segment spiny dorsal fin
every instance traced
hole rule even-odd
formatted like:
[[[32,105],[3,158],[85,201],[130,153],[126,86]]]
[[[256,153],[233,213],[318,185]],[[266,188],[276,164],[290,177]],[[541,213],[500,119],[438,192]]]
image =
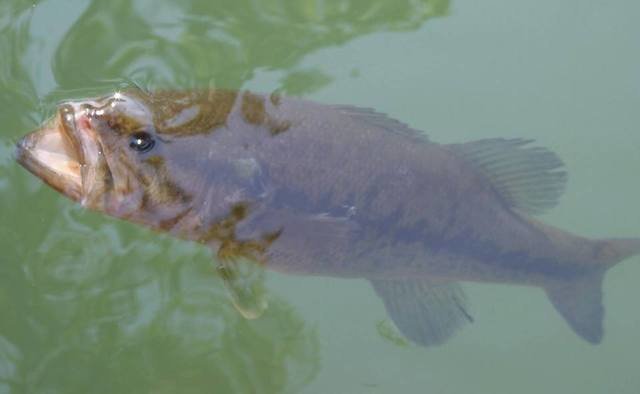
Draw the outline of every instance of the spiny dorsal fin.
[[[405,123],[390,117],[385,114],[378,112],[374,109],[347,105],[334,105],[333,108],[356,119],[364,122],[370,125],[384,129],[390,132],[401,134],[406,136],[424,141],[428,141],[428,138],[426,134],[420,131],[413,129]]]
[[[421,280],[372,280],[371,282],[378,296],[382,298],[388,314],[403,335],[414,342],[423,346],[430,346],[442,344],[454,334],[463,325],[473,320],[466,310],[464,293],[457,283],[433,283]]]
[[[563,162],[555,153],[541,147],[527,146],[534,140],[518,139],[487,139],[466,143],[448,145],[452,150],[472,164],[486,176],[497,190],[512,207],[530,214],[540,214],[556,205],[565,188],[567,177]]]

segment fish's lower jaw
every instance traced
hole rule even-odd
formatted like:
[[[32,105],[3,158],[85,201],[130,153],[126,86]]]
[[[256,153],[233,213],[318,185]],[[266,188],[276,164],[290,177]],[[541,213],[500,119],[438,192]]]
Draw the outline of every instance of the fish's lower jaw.
[[[25,168],[49,185],[74,201],[79,201],[82,190],[81,162],[73,143],[63,129],[59,114],[46,123],[43,127],[25,136],[16,146],[16,160]]]
[[[115,216],[109,211],[107,201],[107,195],[102,189],[98,188],[94,188],[86,189],[86,187],[83,191],[82,196],[77,200],[82,207],[94,211],[101,212]]]
[[[85,208],[89,209],[92,207],[89,204],[89,199],[87,197],[83,197],[79,200],[79,204]]]

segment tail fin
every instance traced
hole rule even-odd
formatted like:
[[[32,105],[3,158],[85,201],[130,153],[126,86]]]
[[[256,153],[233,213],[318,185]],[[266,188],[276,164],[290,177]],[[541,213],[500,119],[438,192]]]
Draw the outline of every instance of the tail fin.
[[[603,241],[605,245],[601,254],[603,262],[609,267],[610,267],[630,257],[640,254],[640,238],[616,238],[614,239],[608,239]]]
[[[578,335],[587,341],[593,344],[597,344],[601,342],[603,335],[603,325],[604,309],[602,301],[602,284],[604,276],[604,271],[600,270],[575,280],[560,284],[555,284],[546,288],[547,294],[552,304],[573,330]]]
[[[574,332],[587,341],[595,345],[602,341],[603,333],[603,321],[604,313],[602,284],[606,270],[621,261],[640,253],[640,239],[610,239],[599,243],[599,265],[590,272],[575,279],[560,283],[555,283],[546,287],[547,295],[558,312],[562,315]]]

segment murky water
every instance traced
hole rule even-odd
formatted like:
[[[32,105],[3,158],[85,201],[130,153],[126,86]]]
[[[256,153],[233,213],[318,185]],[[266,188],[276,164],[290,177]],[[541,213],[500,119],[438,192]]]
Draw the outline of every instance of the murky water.
[[[569,330],[539,289],[465,283],[475,322],[442,347],[426,349],[407,344],[396,333],[368,282],[269,274],[270,310],[259,320],[245,321],[232,309],[214,272],[208,250],[86,211],[53,192],[12,161],[13,143],[51,114],[57,101],[112,90],[131,81],[147,88],[221,87],[283,92],[325,102],[374,107],[427,132],[434,141],[455,142],[490,137],[527,137],[557,152],[567,164],[571,179],[560,205],[542,218],[547,222],[589,237],[639,236],[640,102],[640,2],[588,4],[577,0],[557,2],[386,0],[349,1],[170,1],[2,0],[0,7],[0,165],[0,392],[15,393],[205,393],[332,393],[478,393],[639,393],[640,311],[637,306],[640,258],[631,259],[608,273],[605,285],[605,339],[598,347],[584,343]]]

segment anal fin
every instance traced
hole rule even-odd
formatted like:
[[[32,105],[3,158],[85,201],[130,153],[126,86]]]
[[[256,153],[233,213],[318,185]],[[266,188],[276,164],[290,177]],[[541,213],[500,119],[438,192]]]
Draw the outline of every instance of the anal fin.
[[[428,281],[412,280],[372,280],[371,282],[377,294],[382,298],[387,312],[396,326],[405,337],[422,346],[430,346],[442,344],[446,341],[460,328],[473,320],[465,308],[465,297],[459,285],[452,283],[433,283]]]

